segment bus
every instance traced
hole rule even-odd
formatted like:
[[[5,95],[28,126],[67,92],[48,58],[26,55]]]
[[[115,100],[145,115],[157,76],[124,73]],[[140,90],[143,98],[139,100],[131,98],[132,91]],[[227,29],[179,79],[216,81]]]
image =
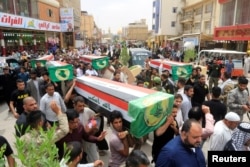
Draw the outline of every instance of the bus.
[[[132,66],[137,65],[141,65],[139,66],[144,67],[145,58],[146,60],[148,57],[152,57],[152,52],[146,49],[142,48],[130,48],[129,51],[130,60],[129,61],[129,67]]]

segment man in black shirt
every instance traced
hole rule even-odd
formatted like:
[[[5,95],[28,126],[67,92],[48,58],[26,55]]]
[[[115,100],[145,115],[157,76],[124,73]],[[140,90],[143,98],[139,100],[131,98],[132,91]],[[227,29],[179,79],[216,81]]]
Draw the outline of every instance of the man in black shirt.
[[[37,77],[41,77],[44,72],[47,72],[47,70],[42,64],[40,61],[36,61],[36,65],[35,69],[37,76]]]
[[[11,111],[13,114],[15,118],[17,118],[24,112],[23,103],[23,99],[26,97],[30,96],[30,95],[29,91],[25,89],[25,84],[23,80],[19,79],[18,78],[16,82],[17,84],[17,89],[12,92],[10,102],[10,107]],[[15,109],[16,107],[16,111]]]
[[[214,58],[213,63],[210,68],[209,71],[209,92],[211,92],[213,86],[216,87],[214,86],[218,86],[218,82],[221,75],[221,68],[219,64],[217,64],[217,60],[215,59]]]
[[[206,96],[209,101],[210,99],[210,97],[208,87],[206,83],[205,76],[206,75],[201,75],[199,76],[199,80],[198,82],[194,84],[194,94],[192,98],[192,107],[199,106],[197,107],[201,107],[201,106],[205,100]]]
[[[227,112],[227,108],[225,104],[221,103],[221,101],[219,99],[221,92],[221,88],[219,87],[213,87],[212,90],[212,99],[209,101],[204,101],[206,102],[202,103],[210,108],[210,111],[214,118],[215,122],[215,123],[220,120],[224,119],[225,116]]]
[[[178,106],[176,105],[174,105],[172,111],[172,112],[167,118],[166,116],[166,120],[164,124],[156,130],[154,132],[154,138],[152,148],[152,155],[153,159],[152,162],[156,162],[159,154],[163,146],[167,143],[172,139],[174,138],[174,135],[177,135],[179,131],[178,130],[179,128],[177,123],[175,119],[176,116],[178,111]]]
[[[38,110],[38,108],[36,100],[32,97],[29,96],[29,97],[24,98],[23,101],[23,105],[24,111],[19,117],[16,122],[15,131],[16,129],[16,134],[19,138],[20,137],[25,134],[26,130],[28,126],[27,119],[27,115],[31,112],[37,110]]]
[[[175,89],[173,84],[168,80],[168,75],[164,74],[161,74],[161,79],[162,83],[161,81],[161,87],[165,89],[166,93],[173,94],[174,94],[174,89]]]
[[[2,150],[2,147],[5,147],[5,150],[3,151],[3,155],[6,156],[8,163],[9,167],[15,167],[15,160],[12,155],[13,153],[13,151],[10,145],[6,139],[2,136],[0,136],[0,147]],[[0,157],[1,159],[3,158],[1,157]]]
[[[14,72],[10,72],[9,67],[4,67],[3,70],[3,75],[0,75],[0,86],[2,86],[2,92],[3,98],[8,105],[9,109],[10,112],[11,110],[9,104],[10,104],[11,92],[16,89],[16,84],[15,82],[17,78]]]

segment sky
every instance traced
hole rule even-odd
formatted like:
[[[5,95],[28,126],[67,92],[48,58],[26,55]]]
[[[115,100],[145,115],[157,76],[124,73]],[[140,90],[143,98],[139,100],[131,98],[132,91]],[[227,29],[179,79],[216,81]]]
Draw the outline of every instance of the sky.
[[[128,24],[142,19],[146,19],[146,24],[148,25],[148,29],[151,30],[152,24],[152,6],[153,0],[81,0],[81,10],[83,11],[87,11],[88,13],[89,14],[94,16],[94,19],[98,27],[105,31],[105,33],[108,33],[108,29],[110,28],[111,32],[117,34],[118,30],[122,30],[122,27],[128,26]]]

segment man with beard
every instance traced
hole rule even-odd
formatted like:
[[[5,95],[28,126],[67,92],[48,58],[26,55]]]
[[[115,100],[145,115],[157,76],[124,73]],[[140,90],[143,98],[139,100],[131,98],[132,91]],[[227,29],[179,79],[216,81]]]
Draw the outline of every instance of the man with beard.
[[[188,113],[191,108],[192,108],[191,99],[194,93],[194,90],[192,86],[190,85],[185,85],[184,90],[184,94],[182,94],[183,102],[182,100],[181,109],[182,113],[183,121],[186,121],[188,118]]]
[[[23,80],[19,79],[17,79],[16,83],[17,85],[17,89],[12,92],[10,102],[10,107],[11,111],[16,119],[24,112],[23,103],[23,99],[26,97],[30,96],[30,92],[29,91],[25,89],[25,84]]]
[[[98,136],[102,133],[106,133],[106,131],[102,131],[97,135],[96,134],[99,130],[99,125],[97,124],[100,124],[99,120],[96,116],[95,112],[88,107],[87,106],[85,103],[84,98],[81,96],[76,96],[73,101],[74,102],[74,106],[73,110],[77,112],[79,114],[79,118],[80,122],[84,127],[86,131],[88,134]],[[97,150],[96,142],[98,142],[100,141],[96,141],[95,143],[83,140],[83,144],[84,146],[83,151],[87,153],[87,161],[89,162],[93,162],[99,159],[99,156]],[[102,141],[106,139],[104,137],[104,139],[99,142],[101,142]],[[95,125],[95,122],[99,122],[97,123]],[[91,122],[94,121],[94,124]]]
[[[182,166],[195,167],[206,167],[205,158],[201,149],[199,146],[200,146],[202,139],[202,128],[199,122],[193,119],[188,119],[190,120],[185,121],[181,130],[181,134],[170,141],[162,148],[157,160],[156,165],[158,167],[178,167]]]
[[[36,71],[32,69],[30,72],[30,80],[28,80],[27,85],[27,90],[30,91],[31,96],[38,102],[38,106],[39,105],[41,97],[41,93],[42,94],[40,89],[39,86],[43,81],[43,80],[37,77]]]
[[[223,81],[219,86],[221,89],[221,94],[219,98],[222,102],[223,104],[227,105],[227,98],[228,94],[231,90],[235,88],[235,84],[231,79],[228,73],[226,72],[224,72],[221,77],[222,81]]]
[[[232,111],[233,112],[237,113],[240,117],[241,121],[243,120],[243,114],[250,111],[250,107],[249,98],[248,99],[249,94],[247,90],[248,80],[246,77],[243,76],[238,78],[238,84],[237,88],[234,89],[229,92],[227,99],[228,112]]]
[[[194,68],[192,69],[192,73],[188,80],[186,81],[186,85],[190,85],[194,86],[195,83],[199,81],[198,80],[197,70],[198,69]]]
[[[162,83],[161,81],[161,87],[165,89],[164,90],[167,92],[165,93],[174,94],[175,89],[173,84],[168,80],[168,75],[164,74],[161,74],[161,79]]]
[[[176,136],[179,132],[179,128],[177,123],[175,119],[176,115],[177,115],[178,107],[177,105],[173,105],[172,112],[166,119],[164,124],[154,131],[154,138],[152,148],[152,155],[153,159],[152,162],[156,162],[159,154],[163,146],[167,143],[172,139],[173,139],[175,134]]]
[[[40,61],[36,61],[36,65],[35,69],[37,76],[37,77],[41,77],[44,72],[47,72],[46,66],[45,68]]]
[[[27,117],[29,113],[38,109],[38,106],[36,100],[32,97],[29,96],[29,97],[24,98],[23,101],[23,105],[24,111],[19,117],[16,122],[16,126],[15,127],[16,131],[16,135],[19,137],[20,137],[25,134],[26,130],[28,127]]]
[[[216,87],[214,86],[218,86],[218,82],[220,78],[221,74],[221,68],[219,64],[218,65],[217,60],[215,57],[213,60],[213,64],[211,66],[209,70],[209,92],[211,92],[213,86]]]
[[[192,106],[194,107],[196,106],[201,107],[201,106],[205,100],[206,96],[208,101],[209,100],[210,100],[209,90],[207,84],[206,85],[205,75],[201,75],[200,74],[199,79],[197,83],[195,83],[194,88],[194,93],[192,99]]]

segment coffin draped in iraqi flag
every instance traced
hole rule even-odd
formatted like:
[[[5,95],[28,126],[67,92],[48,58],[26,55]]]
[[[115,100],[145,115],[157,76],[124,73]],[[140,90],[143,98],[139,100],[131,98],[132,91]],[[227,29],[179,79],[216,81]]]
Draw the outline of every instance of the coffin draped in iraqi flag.
[[[163,60],[161,59],[155,59],[150,61],[150,66],[155,68],[159,69],[159,68],[164,71],[164,70],[168,70],[172,76],[172,79],[175,81],[177,81],[179,77],[182,77],[188,79],[190,76],[192,72],[192,68],[193,68],[191,64],[179,62]]]
[[[139,138],[155,130],[160,126],[166,121],[166,117],[171,113],[174,98],[173,95],[144,88],[136,86],[113,81],[106,79],[96,77],[86,76],[77,77],[76,87],[75,88],[78,93],[90,101],[109,112],[116,110],[121,112],[125,121],[130,122],[130,133],[136,137]]]
[[[100,70],[106,67],[107,65],[108,67],[109,61],[109,57],[107,56],[103,56],[87,55],[81,55],[79,59],[84,62],[87,63],[91,63],[93,68],[96,70]]]
[[[32,68],[36,68],[36,62],[41,62],[41,66],[45,66],[47,61],[51,61],[54,60],[54,56],[52,54],[50,55],[46,55],[36,59],[31,60],[31,64]]]
[[[73,66],[70,64],[65,63],[60,61],[50,61],[46,63],[46,66],[48,70],[50,77],[50,79],[54,82],[69,80],[73,79]]]

